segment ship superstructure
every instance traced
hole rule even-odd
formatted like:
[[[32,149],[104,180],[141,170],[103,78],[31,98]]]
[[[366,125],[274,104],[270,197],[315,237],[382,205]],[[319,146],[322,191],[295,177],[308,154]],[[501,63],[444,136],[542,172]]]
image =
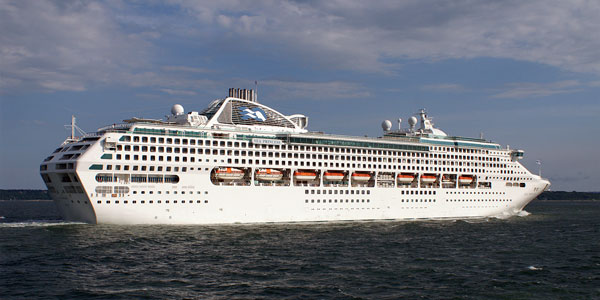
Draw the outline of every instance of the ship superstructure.
[[[287,116],[256,101],[256,96],[252,90],[229,89],[229,97],[212,101],[204,111],[185,113],[183,107],[175,104],[166,120],[132,118],[79,137],[71,136],[40,165],[41,175],[64,220],[94,223],[131,224],[201,224],[375,220],[392,220],[477,218],[518,213],[551,183],[531,173],[519,163],[524,151],[509,149],[483,139],[451,137],[435,126],[424,110],[408,119],[409,127],[392,130],[391,121],[383,121],[384,136],[377,138],[341,136],[307,131],[308,118],[300,114]]]

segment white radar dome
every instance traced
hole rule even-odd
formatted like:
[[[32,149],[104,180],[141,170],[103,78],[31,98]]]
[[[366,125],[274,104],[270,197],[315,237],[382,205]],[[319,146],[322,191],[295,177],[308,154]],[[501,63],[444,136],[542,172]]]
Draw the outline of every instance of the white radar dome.
[[[182,105],[178,104],[174,104],[171,110],[171,113],[174,115],[180,115],[184,113],[184,109]]]
[[[381,125],[381,126],[384,131],[388,131],[391,130],[392,126],[392,122],[389,120],[384,120]]]
[[[414,116],[413,116],[409,118],[408,121],[409,125],[412,127],[414,127],[417,123],[418,121],[416,117]]]

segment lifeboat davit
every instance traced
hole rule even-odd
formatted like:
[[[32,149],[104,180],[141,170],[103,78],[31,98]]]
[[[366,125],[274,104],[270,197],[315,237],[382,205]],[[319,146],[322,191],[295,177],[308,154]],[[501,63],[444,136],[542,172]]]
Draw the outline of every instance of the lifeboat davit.
[[[416,175],[410,174],[399,174],[397,177],[399,182],[402,183],[410,183],[414,180],[415,176]]]
[[[244,174],[244,173],[241,169],[226,167],[228,168],[220,168],[216,170],[216,176],[218,179],[227,180],[238,180],[243,178]]]
[[[316,177],[316,172],[310,171],[295,171],[294,174],[294,178],[297,180],[307,181],[314,180]]]
[[[436,180],[437,179],[436,176],[430,175],[422,175],[421,177],[421,181],[424,183],[434,183]]]
[[[324,179],[328,181],[339,181],[343,180],[344,176],[344,174],[339,172],[325,172],[324,175]]]
[[[370,180],[371,176],[370,174],[366,173],[358,173],[356,172],[352,174],[352,179],[355,181],[365,182]]]
[[[259,169],[256,174],[256,178],[259,180],[264,181],[274,181],[279,180],[283,177],[283,173],[279,170],[273,169]]]
[[[459,176],[459,184],[463,185],[467,185],[472,183],[473,181],[473,177],[471,176]]]

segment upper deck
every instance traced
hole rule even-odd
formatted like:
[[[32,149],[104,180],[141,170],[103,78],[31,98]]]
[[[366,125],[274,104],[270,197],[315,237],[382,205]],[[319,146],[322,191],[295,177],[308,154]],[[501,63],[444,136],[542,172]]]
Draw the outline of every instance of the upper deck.
[[[124,121],[124,123],[111,125],[99,128],[97,132],[85,136],[99,136],[109,132],[180,137],[230,139],[242,140],[263,139],[270,139],[290,144],[329,145],[348,147],[419,151],[429,151],[440,146],[459,148],[472,148],[496,150],[501,150],[500,145],[483,139],[449,136],[438,128],[434,128],[433,123],[423,110],[408,120],[410,127],[391,130],[390,121],[384,121],[384,135],[380,137],[363,137],[338,135],[307,131],[308,119],[305,115],[297,114],[287,116],[265,105],[258,103],[252,90],[240,90],[230,89],[229,97],[212,101],[205,109],[200,112],[193,111],[186,113],[181,105],[174,105],[169,116],[164,120],[132,118]],[[416,128],[418,120],[416,116],[420,117],[420,128]]]

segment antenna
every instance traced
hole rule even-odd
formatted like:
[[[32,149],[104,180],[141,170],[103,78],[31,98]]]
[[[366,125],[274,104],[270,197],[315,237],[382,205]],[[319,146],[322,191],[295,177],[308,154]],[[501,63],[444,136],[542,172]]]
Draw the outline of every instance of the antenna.
[[[255,102],[259,102],[257,101],[258,95],[258,84],[256,80],[255,81],[255,88],[254,99],[251,99]]]
[[[64,125],[66,129],[70,127],[71,131],[71,135],[70,138],[73,139],[75,138],[75,131],[76,129],[78,133],[82,135],[84,135],[87,133],[84,131],[76,125],[76,117],[73,115],[72,114],[71,123],[70,125]]]
[[[540,160],[536,160],[536,164],[538,165],[538,173],[541,178],[542,176],[542,162]]]

